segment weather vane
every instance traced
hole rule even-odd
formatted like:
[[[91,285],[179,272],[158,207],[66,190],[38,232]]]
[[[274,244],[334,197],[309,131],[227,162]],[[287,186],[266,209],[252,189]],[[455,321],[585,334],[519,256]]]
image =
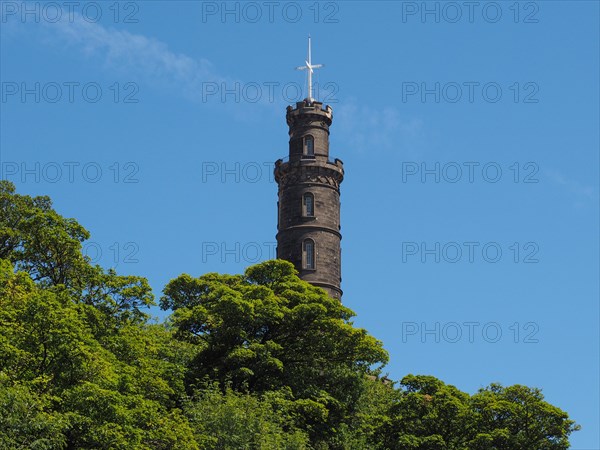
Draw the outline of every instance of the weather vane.
[[[308,39],[308,56],[304,66],[300,66],[296,67],[296,70],[308,70],[308,93],[307,98],[311,103],[315,100],[312,95],[313,94],[312,85],[312,81],[313,69],[316,69],[324,67],[322,64],[317,64],[313,65],[311,58],[311,38],[309,34]]]

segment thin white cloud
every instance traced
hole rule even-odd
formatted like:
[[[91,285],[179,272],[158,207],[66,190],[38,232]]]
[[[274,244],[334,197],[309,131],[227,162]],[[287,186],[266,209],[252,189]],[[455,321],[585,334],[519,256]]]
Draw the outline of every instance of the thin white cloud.
[[[102,62],[107,70],[129,76],[132,80],[175,93],[190,101],[226,108],[237,120],[250,121],[260,120],[254,109],[257,105],[271,109],[273,113],[281,111],[281,100],[271,98],[266,87],[258,97],[253,87],[245,88],[250,83],[220,74],[212,63],[204,58],[197,60],[185,54],[173,52],[165,43],[156,39],[86,21],[81,16],[75,15],[74,19],[66,19],[54,24],[47,24],[47,29],[51,32],[54,42],[82,52],[87,56],[97,58]],[[221,94],[236,89],[242,93],[237,99],[230,94]],[[250,97],[252,101],[245,100],[245,92]],[[256,85],[261,83],[251,82]]]
[[[381,109],[376,109],[364,104],[360,104],[354,99],[348,99],[334,109],[336,124],[347,145],[357,151],[394,151],[411,154],[416,154],[421,151],[424,143],[424,125],[422,120],[413,118],[402,118],[398,110],[392,107],[385,107]]]
[[[54,24],[47,24],[48,29],[56,33],[58,40],[69,47],[78,49],[88,56],[101,58],[105,66],[111,70],[134,75],[137,81],[141,79],[150,84],[163,84],[181,89],[183,94],[197,100],[201,93],[201,82],[225,82],[226,78],[216,73],[212,64],[206,59],[196,60],[184,54],[176,53],[170,50],[166,44],[156,39],[147,37],[143,35],[105,27],[99,24],[86,21],[80,16],[76,15],[72,21],[65,19]]]
[[[564,188],[569,192],[575,195],[578,199],[575,205],[581,206],[581,200],[590,201],[597,203],[598,199],[598,190],[592,186],[586,186],[577,181],[571,179],[566,176],[557,170],[553,169],[546,169],[542,171],[548,179]]]

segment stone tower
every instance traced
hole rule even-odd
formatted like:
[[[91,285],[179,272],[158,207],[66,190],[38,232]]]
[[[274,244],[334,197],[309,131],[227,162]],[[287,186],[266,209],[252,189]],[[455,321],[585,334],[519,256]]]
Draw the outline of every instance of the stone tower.
[[[309,98],[297,103],[295,107],[288,106],[286,116],[289,129],[289,157],[284,160],[280,159],[275,164],[275,179],[278,184],[278,213],[277,258],[287,260],[293,263],[299,272],[300,278],[312,284],[323,288],[333,297],[341,300],[341,264],[340,185],[343,180],[344,174],[342,161],[336,159],[332,162],[329,157],[329,129],[332,123],[332,108],[311,98],[309,89]]]

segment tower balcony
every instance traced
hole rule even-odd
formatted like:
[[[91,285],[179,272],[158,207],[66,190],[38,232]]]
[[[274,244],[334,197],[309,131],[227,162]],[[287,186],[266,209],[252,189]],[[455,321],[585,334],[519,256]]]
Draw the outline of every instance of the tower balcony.
[[[344,177],[344,173],[343,162],[337,158],[333,161],[325,160],[319,160],[318,155],[312,156],[302,155],[301,158],[290,161],[289,157],[279,159],[275,162],[274,177],[280,188],[284,187],[290,183],[296,184],[301,183],[318,183],[331,186],[338,189]]]

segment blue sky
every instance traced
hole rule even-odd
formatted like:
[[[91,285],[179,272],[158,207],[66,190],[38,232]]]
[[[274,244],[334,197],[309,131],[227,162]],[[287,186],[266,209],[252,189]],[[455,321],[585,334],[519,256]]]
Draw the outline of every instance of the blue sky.
[[[64,4],[2,2],[0,175],[15,182],[20,193],[51,196],[60,214],[78,219],[93,235],[85,250],[103,266],[148,277],[158,298],[165,283],[182,273],[240,273],[248,265],[274,256],[277,188],[272,176],[272,162],[287,154],[286,106],[300,98],[305,74],[292,69],[305,61],[307,34],[313,37],[313,62],[326,64],[315,75],[320,97],[334,108],[330,156],[343,159],[347,177],[342,185],[343,302],[358,313],[355,322],[383,341],[392,359],[387,369],[394,380],[409,373],[432,374],[470,393],[493,382],[541,387],[548,401],[566,410],[584,429],[572,437],[573,449],[599,449],[599,235],[598,210],[599,88],[599,7],[597,2],[478,2],[471,11],[463,2],[318,2],[231,3],[213,2],[82,2],[71,11]]]

